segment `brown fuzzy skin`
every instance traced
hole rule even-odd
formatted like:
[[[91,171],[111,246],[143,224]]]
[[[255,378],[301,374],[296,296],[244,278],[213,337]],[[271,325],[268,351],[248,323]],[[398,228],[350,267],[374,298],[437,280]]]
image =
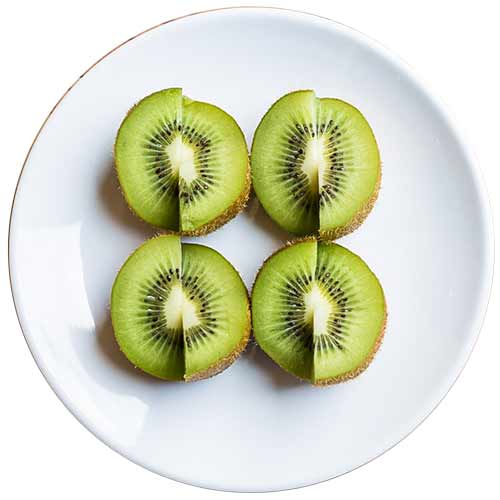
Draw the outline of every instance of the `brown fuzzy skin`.
[[[317,381],[302,378],[293,373],[280,365],[262,349],[262,351],[285,371],[301,381],[308,382],[315,387],[323,387],[340,383],[353,379],[366,370],[374,358],[382,343],[385,333],[387,321],[387,305],[384,294],[384,300],[385,316],[379,333],[372,349],[361,365],[350,371],[332,378],[324,379]],[[252,292],[260,273],[266,264],[271,258],[287,248],[296,244],[309,241],[319,241],[315,236],[306,236],[294,240],[288,241],[279,249],[272,254],[264,261],[257,274],[252,287]],[[256,338],[255,339],[258,345],[258,342]]]
[[[232,352],[206,369],[195,374],[189,377],[185,376],[185,382],[191,382],[198,381],[212,377],[220,373],[230,366],[241,354],[245,349],[249,341],[251,330],[251,320],[250,307],[247,307],[247,313],[248,327],[239,343]]]
[[[380,167],[378,179],[372,195],[369,199],[348,223],[343,226],[338,227],[331,230],[319,231],[319,237],[324,240],[335,240],[344,236],[356,230],[365,220],[371,211],[378,197],[381,185],[381,169]]]

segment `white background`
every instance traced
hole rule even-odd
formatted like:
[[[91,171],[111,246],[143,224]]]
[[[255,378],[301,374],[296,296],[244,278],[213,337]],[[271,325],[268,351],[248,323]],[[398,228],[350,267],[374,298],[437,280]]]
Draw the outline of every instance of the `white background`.
[[[206,499],[235,498],[236,494],[207,491],[176,483],[143,470],[107,448],[82,427],[61,404],[41,376],[24,341],[14,312],[8,279],[7,250],[8,222],[13,193],[24,158],[46,115],[70,84],[104,53],[131,36],[162,21],[196,11],[239,4],[236,0],[229,2],[127,0],[115,1],[20,1],[4,3],[0,15],[1,106],[0,125],[0,246],[3,250],[0,272],[1,355],[0,370],[0,497],[17,499],[33,497],[58,499],[111,498],[129,499],[146,498]],[[500,221],[500,208],[497,201],[500,194],[499,155],[500,82],[498,10],[493,1],[459,2],[453,0],[408,2],[347,0],[312,1],[273,1],[270,5],[305,10],[335,19],[368,34],[405,59],[449,108],[476,154],[489,191],[495,218]],[[500,300],[495,282],[489,310],[478,344],[462,376],[438,409],[409,437],[379,459],[347,475],[306,489],[271,494],[277,499],[324,498],[356,499],[369,496],[386,500],[448,497],[459,500],[472,497],[498,498],[500,491],[497,477],[500,440],[500,391],[498,379]]]

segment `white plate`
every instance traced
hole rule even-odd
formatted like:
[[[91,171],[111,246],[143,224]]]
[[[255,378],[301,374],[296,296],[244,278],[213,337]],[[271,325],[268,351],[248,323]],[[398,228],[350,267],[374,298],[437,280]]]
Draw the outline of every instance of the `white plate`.
[[[208,488],[241,491],[279,490],[312,484],[348,472],[386,451],[413,430],[443,398],[463,367],[475,343],[486,308],[492,276],[492,229],[487,199],[474,161],[442,108],[399,60],[359,33],[328,20],[295,12],[255,8],[213,11],[176,20],[143,33],[114,50],[82,76],[54,109],[38,136],[26,162],[16,194],[10,233],[10,271],[16,307],[27,342],[44,376],[65,405],[97,437],[130,460],[167,477]],[[319,96],[337,96],[354,104],[367,116],[379,142],[383,163],[382,191],[371,215],[357,232],[341,240],[343,244],[361,255],[378,275],[385,289],[389,311],[388,330],[382,347],[369,369],[354,381],[324,389],[313,388],[288,376],[253,346],[231,368],[213,379],[188,385],[160,382],[133,369],[116,347],[109,319],[108,300],[114,276],[127,255],[154,231],[131,215],[119,193],[113,168],[112,147],[118,124],[132,104],[148,93],[171,86],[182,86],[187,95],[219,105],[236,118],[251,143],[252,133],[266,109],[278,97],[293,89],[314,88]],[[226,226],[200,241],[219,250],[239,269],[249,288],[262,261],[289,237],[265,215],[254,198],[246,211]]]

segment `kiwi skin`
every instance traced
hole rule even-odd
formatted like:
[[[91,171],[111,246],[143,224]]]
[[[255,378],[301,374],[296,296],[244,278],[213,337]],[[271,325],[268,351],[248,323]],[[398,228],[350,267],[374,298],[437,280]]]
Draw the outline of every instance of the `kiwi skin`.
[[[206,369],[189,377],[184,376],[183,380],[174,380],[151,373],[132,363],[135,368],[157,379],[169,382],[175,382],[188,383],[210,378],[220,373],[229,367],[243,353],[247,346],[250,336],[252,330],[251,313],[250,305],[251,303],[247,287],[245,285],[247,300],[247,306],[246,317],[248,321],[248,327],[239,343],[232,352]],[[127,360],[130,361],[128,357],[123,350],[115,335],[113,336],[120,351]],[[138,249],[135,249],[124,262],[116,274],[118,275],[121,269]],[[163,234],[157,234],[145,241],[155,239]],[[111,302],[108,307],[111,312]]]
[[[177,234],[181,236],[204,236],[214,231],[228,222],[241,212],[247,205],[252,185],[251,180],[250,155],[248,158],[246,175],[245,186],[240,195],[226,210],[214,219],[194,230],[190,231],[181,231],[169,230],[152,224],[146,221],[134,210],[125,193],[121,188],[120,182],[118,182],[120,192],[125,200],[128,207],[132,214],[144,223],[148,224],[164,234]],[[116,176],[119,180],[116,158],[116,139],[113,148],[113,163]],[[140,102],[139,100],[128,111],[122,121],[117,133],[116,138],[118,136],[121,126],[129,115]],[[238,123],[235,122],[246,144],[245,136]]]
[[[315,387],[324,387],[344,382],[353,379],[365,371],[373,360],[383,341],[387,323],[387,302],[384,295],[385,318],[377,338],[371,351],[362,364],[350,371],[336,377],[320,380],[322,381],[314,382],[303,379],[280,365],[278,365],[279,367],[300,381],[309,383]],[[265,259],[256,275],[253,285],[255,285],[259,275],[266,263],[273,257],[289,247],[299,243],[310,241],[320,241],[312,235],[303,237],[288,241],[280,248]],[[276,365],[277,363],[261,349]],[[384,294],[383,289],[382,290],[382,294]]]

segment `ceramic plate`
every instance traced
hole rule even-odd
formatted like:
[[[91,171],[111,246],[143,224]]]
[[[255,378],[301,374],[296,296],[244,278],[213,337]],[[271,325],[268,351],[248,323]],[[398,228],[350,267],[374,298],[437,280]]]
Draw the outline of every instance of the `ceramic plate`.
[[[98,62],[71,87],[50,115],[36,139],[25,164],[15,198],[10,231],[10,272],[15,303],[24,335],[40,369],[63,403],[99,439],[132,461],[169,478],[203,487],[239,491],[268,491],[310,485],[348,472],[386,451],[413,430],[443,398],[459,374],[473,348],[486,308],[492,274],[492,232],[488,203],[474,160],[445,112],[402,62],[365,36],[332,21],[297,12],[252,8],[212,11],[167,22],[127,41]],[[132,216],[119,192],[113,166],[112,149],[116,131],[127,110],[146,93],[180,85],[188,96],[217,104],[236,118],[251,144],[253,131],[267,108],[281,95],[294,89],[313,88],[319,96],[334,96],[351,102],[365,114],[379,142],[383,164],[382,190],[372,213],[357,231],[340,242],[363,257],[379,277],[386,294],[389,316],[384,344],[369,369],[353,381],[320,390],[298,381],[279,369],[254,345],[229,369],[213,379],[187,385],[158,381],[134,369],[119,351],[113,337],[108,308],[110,291],[117,270],[131,251],[155,232]],[[244,212],[221,229],[198,241],[218,249],[240,271],[249,289],[263,260],[290,237],[268,218],[254,198]]]

